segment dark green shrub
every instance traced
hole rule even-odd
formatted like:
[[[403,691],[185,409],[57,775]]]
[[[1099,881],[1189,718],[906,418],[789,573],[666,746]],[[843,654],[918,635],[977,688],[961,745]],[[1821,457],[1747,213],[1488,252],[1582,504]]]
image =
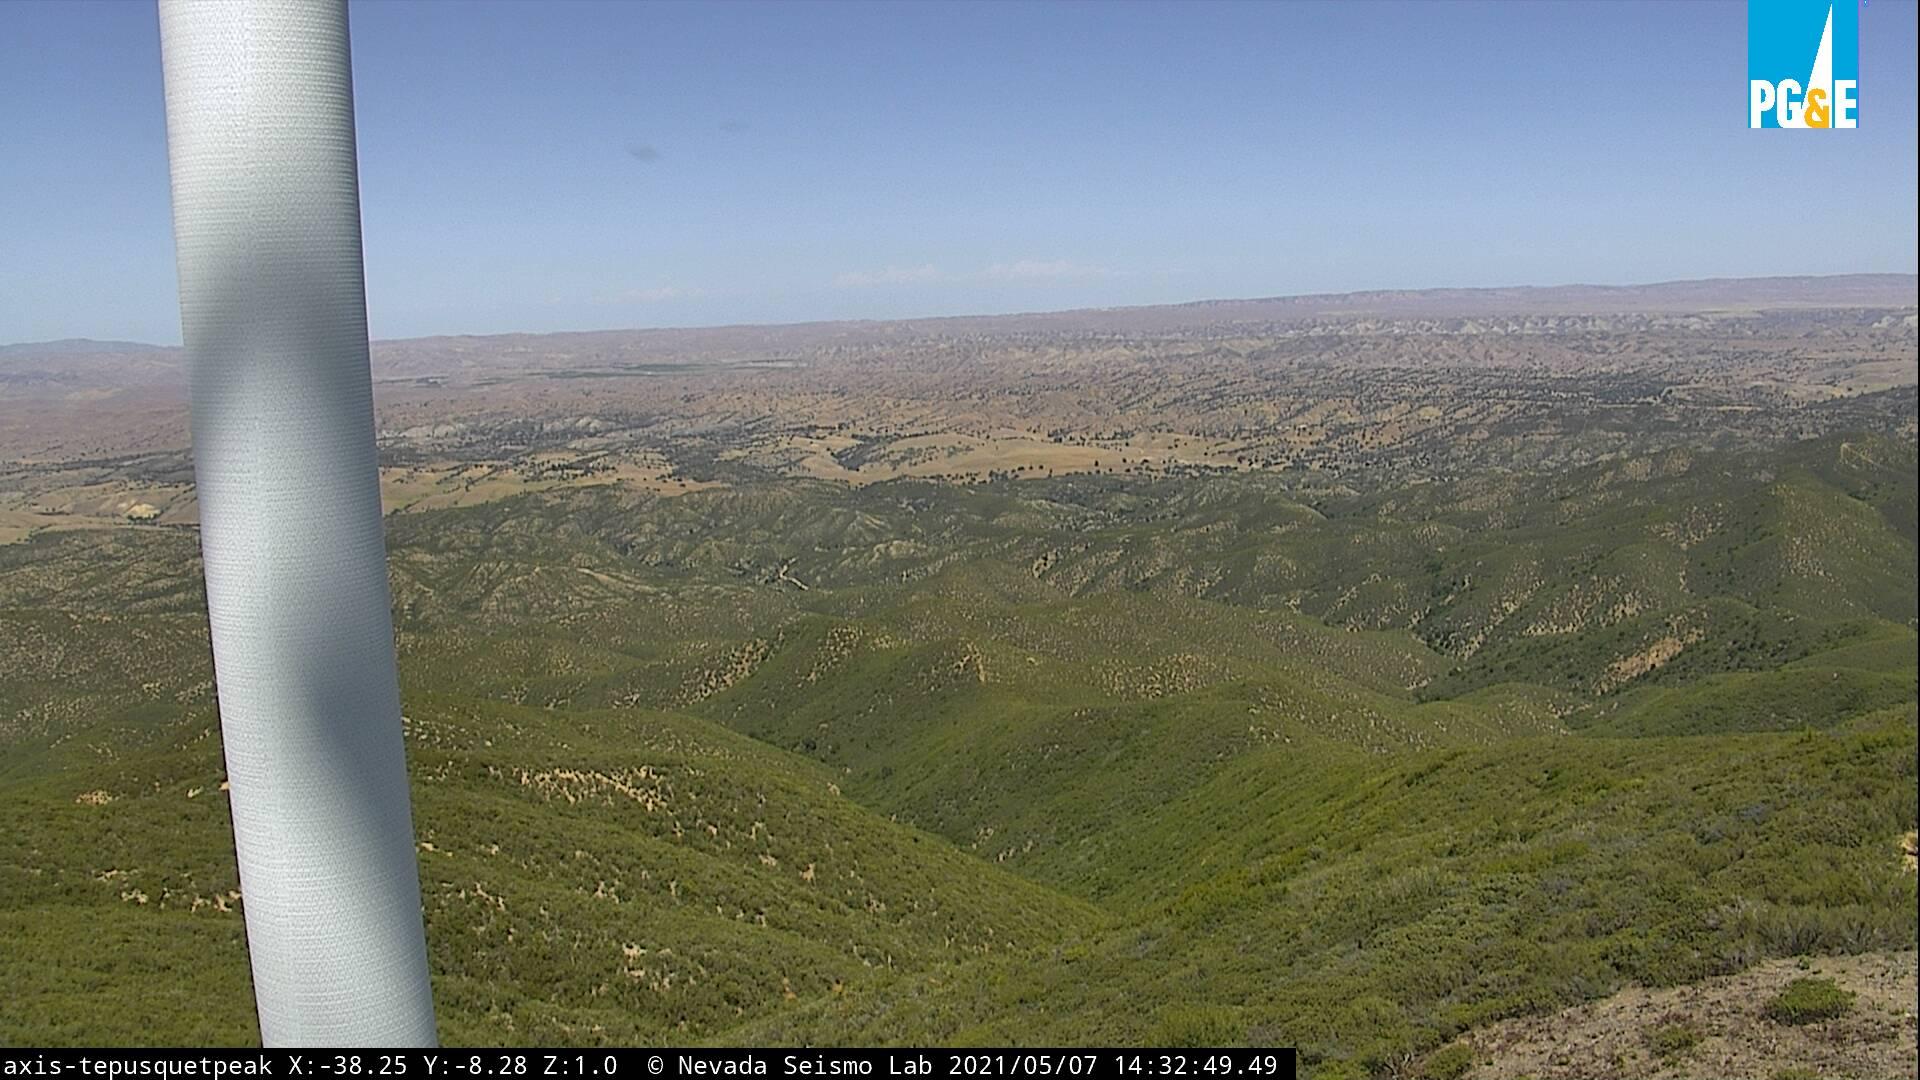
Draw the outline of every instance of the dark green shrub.
[[[1683,1055],[1698,1045],[1702,1038],[1700,1031],[1689,1023],[1681,1022],[1661,1025],[1649,1031],[1646,1037],[1646,1044],[1654,1056],[1663,1060]]]
[[[1794,980],[1765,1007],[1765,1015],[1776,1022],[1786,1024],[1801,1024],[1834,1018],[1845,1014],[1852,1008],[1856,995],[1852,992],[1841,989],[1831,978],[1803,978]]]
[[[1206,1006],[1174,1005],[1161,1010],[1156,1027],[1148,1041],[1154,1046],[1188,1048],[1219,1047],[1237,1045],[1242,1042],[1241,1029],[1227,1009]]]
[[[1421,1075],[1429,1080],[1457,1080],[1467,1074],[1474,1064],[1472,1047],[1464,1043],[1453,1043],[1436,1051],[1427,1058]]]

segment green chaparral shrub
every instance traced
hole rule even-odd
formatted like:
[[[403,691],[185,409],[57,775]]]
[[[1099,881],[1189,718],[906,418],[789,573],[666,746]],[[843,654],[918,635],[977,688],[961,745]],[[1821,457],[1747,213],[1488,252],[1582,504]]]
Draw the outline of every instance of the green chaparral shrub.
[[[1474,1054],[1471,1046],[1464,1043],[1453,1043],[1439,1049],[1428,1057],[1423,1068],[1422,1076],[1429,1080],[1458,1080],[1470,1071],[1474,1063]]]
[[[1660,1025],[1647,1033],[1646,1040],[1648,1048],[1657,1058],[1667,1059],[1684,1055],[1698,1045],[1703,1037],[1700,1031],[1690,1023],[1679,1022]]]
[[[1803,1024],[1834,1018],[1845,1014],[1852,1009],[1856,996],[1853,992],[1842,989],[1831,978],[1796,978],[1764,1008],[1767,1017],[1777,1022],[1787,1024]]]
[[[1230,1010],[1210,1006],[1172,1005],[1161,1010],[1155,1027],[1147,1042],[1153,1046],[1188,1048],[1218,1047],[1237,1045],[1243,1041],[1241,1029]]]

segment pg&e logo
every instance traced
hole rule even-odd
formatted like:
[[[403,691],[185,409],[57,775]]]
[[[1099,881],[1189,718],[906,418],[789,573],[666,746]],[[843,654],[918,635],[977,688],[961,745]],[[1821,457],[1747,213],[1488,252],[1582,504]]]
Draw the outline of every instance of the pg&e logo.
[[[1854,129],[1858,121],[1858,0],[1748,0],[1749,128],[1822,129]]]

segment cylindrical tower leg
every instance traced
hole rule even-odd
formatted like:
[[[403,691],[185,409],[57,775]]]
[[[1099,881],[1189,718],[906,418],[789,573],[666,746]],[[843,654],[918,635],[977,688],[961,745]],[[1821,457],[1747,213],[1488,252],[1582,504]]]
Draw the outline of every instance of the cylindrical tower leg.
[[[184,340],[191,362],[194,454],[212,643],[250,955],[262,1037],[268,1045],[428,1045],[435,1039],[401,725],[372,413],[346,0],[159,0],[167,124]]]

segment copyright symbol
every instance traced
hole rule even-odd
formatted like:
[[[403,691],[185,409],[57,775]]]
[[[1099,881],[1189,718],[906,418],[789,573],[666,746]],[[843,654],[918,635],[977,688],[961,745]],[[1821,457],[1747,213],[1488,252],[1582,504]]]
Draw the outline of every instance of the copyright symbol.
[[[664,1061],[662,1057],[658,1055],[653,1055],[648,1058],[647,1065],[650,1074],[657,1075],[662,1074],[664,1067]]]

